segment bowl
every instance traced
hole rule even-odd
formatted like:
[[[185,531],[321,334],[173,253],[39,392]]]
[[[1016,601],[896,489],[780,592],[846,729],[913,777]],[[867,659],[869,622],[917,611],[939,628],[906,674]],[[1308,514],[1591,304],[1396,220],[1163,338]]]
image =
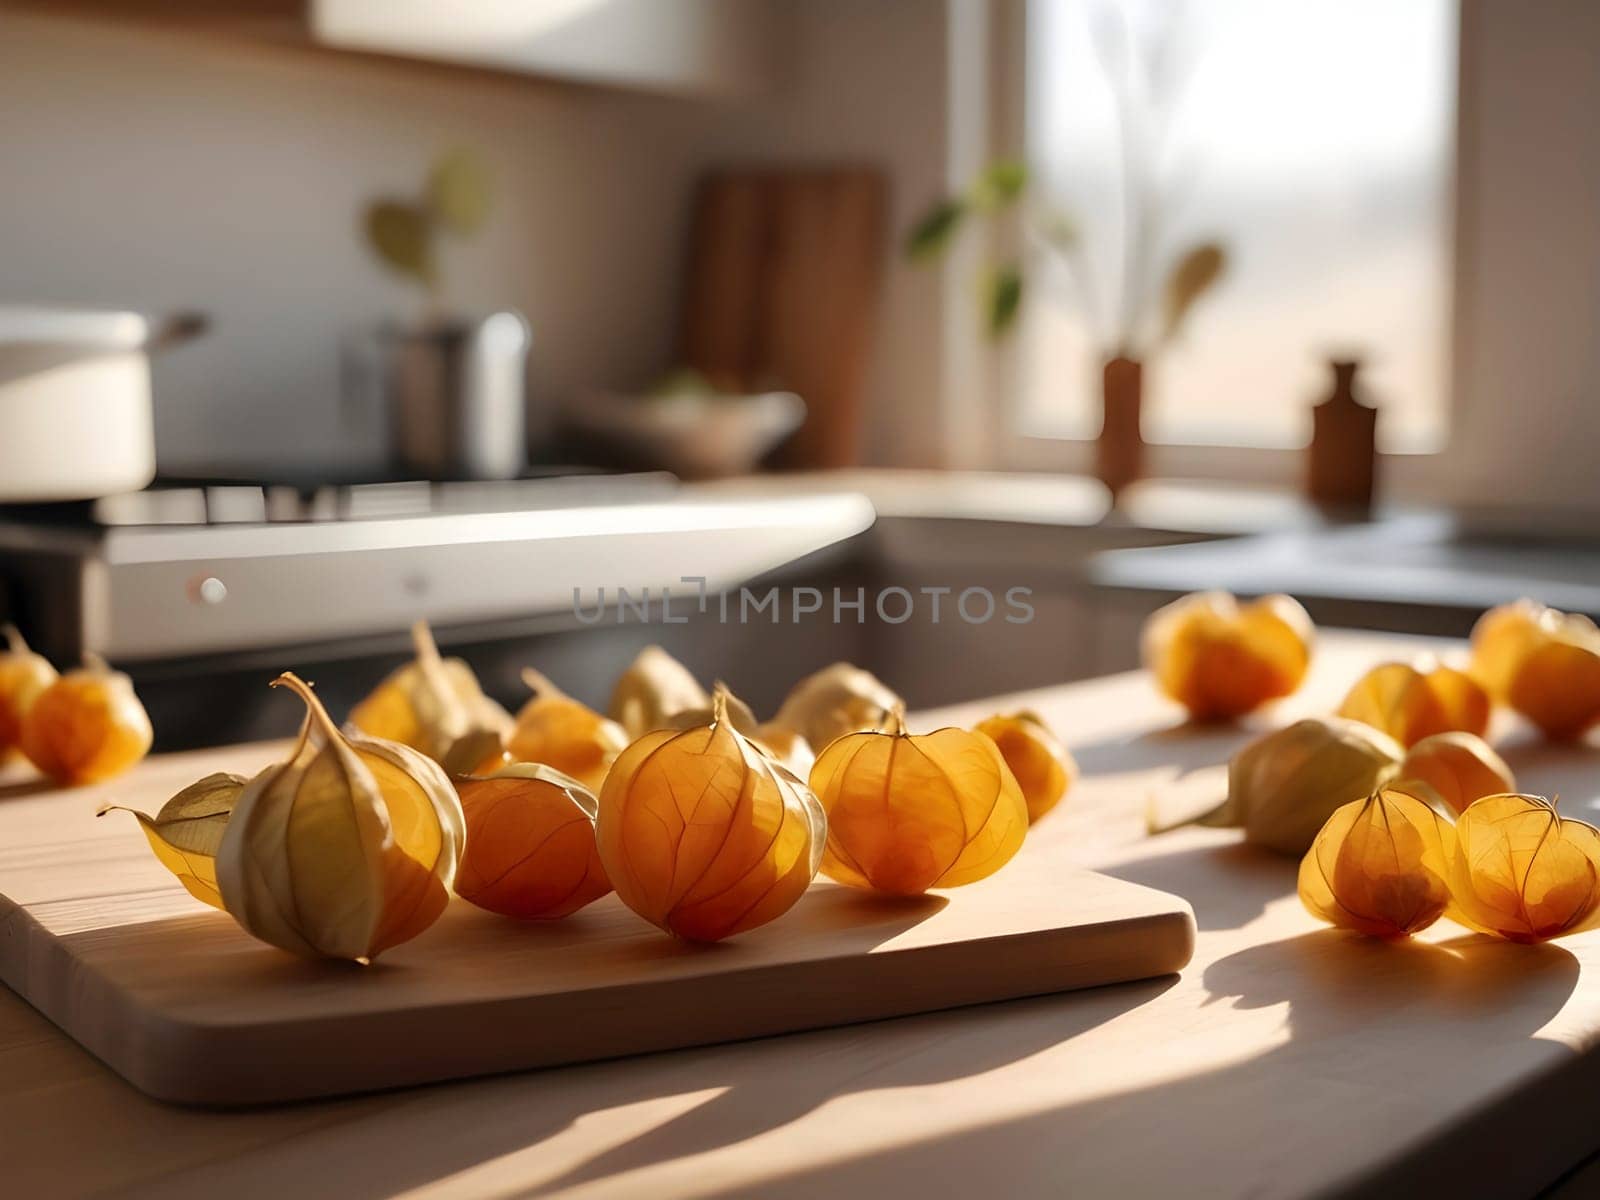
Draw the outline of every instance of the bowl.
[[[803,424],[806,404],[795,393],[778,391],[753,394],[681,393],[655,396],[592,392],[562,413],[565,426],[582,440],[635,466],[669,471],[683,478],[706,479],[750,473],[773,448]]]

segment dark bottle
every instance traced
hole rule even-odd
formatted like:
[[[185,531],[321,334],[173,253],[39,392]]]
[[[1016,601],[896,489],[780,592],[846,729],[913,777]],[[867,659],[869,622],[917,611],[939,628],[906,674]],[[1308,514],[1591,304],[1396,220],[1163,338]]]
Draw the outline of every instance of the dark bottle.
[[[1365,515],[1372,507],[1375,483],[1377,410],[1356,398],[1355,383],[1360,363],[1356,360],[1330,360],[1334,376],[1334,390],[1327,399],[1313,407],[1313,433],[1307,460],[1307,492],[1312,502],[1343,515]]]

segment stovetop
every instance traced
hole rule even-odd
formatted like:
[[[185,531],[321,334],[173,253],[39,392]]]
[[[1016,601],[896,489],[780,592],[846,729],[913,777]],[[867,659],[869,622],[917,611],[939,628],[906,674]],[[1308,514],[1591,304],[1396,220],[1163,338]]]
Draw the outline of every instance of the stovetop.
[[[127,528],[225,526],[340,522],[392,518],[522,512],[586,505],[602,505],[654,500],[671,494],[678,487],[675,477],[663,472],[615,473],[597,469],[565,467],[534,470],[520,479],[479,482],[384,481],[349,483],[278,482],[225,479],[167,478],[144,490],[86,502],[0,506],[0,525],[92,533]]]
[[[400,482],[314,486],[266,482],[178,481],[89,504],[0,507],[0,614],[16,621],[40,648],[67,662],[91,650],[115,661],[171,660],[395,633],[423,615],[443,626],[551,619],[577,624],[578,597],[664,596],[666,590],[716,589],[743,581],[860,533],[875,519],[870,503],[862,496],[729,498],[684,487],[670,474],[562,473],[494,483]]]

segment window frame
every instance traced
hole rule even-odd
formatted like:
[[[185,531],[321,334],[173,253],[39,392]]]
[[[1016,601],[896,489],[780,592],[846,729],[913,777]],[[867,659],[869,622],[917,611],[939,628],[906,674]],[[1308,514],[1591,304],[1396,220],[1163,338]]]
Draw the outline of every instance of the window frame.
[[[1000,416],[987,438],[993,466],[1007,470],[1093,474],[1096,439],[1025,432],[1022,427],[1020,333],[997,344],[986,340],[970,320],[963,331],[946,321],[945,335],[964,342],[945,353],[952,395],[968,397],[975,410]],[[952,20],[953,53],[951,107],[975,104],[985,109],[989,151],[975,163],[952,162],[952,168],[975,167],[1003,156],[1020,156],[1026,144],[1027,74],[1026,32],[1029,0],[976,0],[985,8],[982,36],[974,37],[974,19]],[[1445,426],[1438,446],[1425,450],[1380,454],[1387,480],[1429,476],[1437,460],[1449,449],[1461,416],[1452,380],[1456,369],[1460,275],[1460,182],[1465,106],[1461,101],[1463,14],[1458,0],[1454,75],[1455,115],[1443,162],[1448,199],[1441,241],[1447,248],[1442,379],[1445,392]],[[1299,486],[1305,469],[1306,447],[1269,447],[1150,441],[1146,442],[1146,475],[1281,486]],[[1020,245],[1021,233],[1016,216],[993,223],[984,250],[995,255]],[[971,440],[961,434],[974,423],[970,415],[947,432],[947,447],[956,464],[972,455]],[[1085,376],[1092,380],[1098,365],[1085,363]],[[955,297],[948,308],[971,310]],[[948,0],[954,10],[971,0]],[[961,88],[962,77],[979,85]]]

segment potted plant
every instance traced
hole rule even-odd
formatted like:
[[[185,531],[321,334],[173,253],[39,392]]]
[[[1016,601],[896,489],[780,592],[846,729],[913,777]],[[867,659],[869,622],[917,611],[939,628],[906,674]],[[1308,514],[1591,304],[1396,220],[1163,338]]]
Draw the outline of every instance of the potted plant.
[[[999,161],[984,169],[962,193],[936,201],[909,230],[905,254],[914,261],[938,260],[964,226],[1016,211],[1032,243],[1060,259],[1070,275],[1100,360],[1103,422],[1097,445],[1097,474],[1114,495],[1141,476],[1144,446],[1141,425],[1145,365],[1175,341],[1195,303],[1215,285],[1226,269],[1226,250],[1218,240],[1202,239],[1169,250],[1161,244],[1162,207],[1169,202],[1157,175],[1162,116],[1170,112],[1175,96],[1163,90],[1171,74],[1153,70],[1157,59],[1171,58],[1169,46],[1135,47],[1123,26],[1110,23],[1092,29],[1116,107],[1120,195],[1124,211],[1111,313],[1102,311],[1077,222],[1047,203],[1023,162]],[[988,336],[1001,339],[1014,327],[1024,296],[1024,266],[1019,257],[988,266],[983,283],[982,314]]]
[[[362,215],[367,246],[384,266],[422,290],[421,314],[413,321],[385,323],[351,350],[350,400],[383,411],[389,427],[393,467],[402,477],[432,479],[501,479],[519,476],[526,464],[525,370],[529,335],[525,319],[515,311],[452,313],[445,308],[438,248],[445,237],[468,238],[481,231],[492,211],[492,181],[484,165],[470,151],[456,149],[441,156],[427,173],[414,198],[381,197],[367,204]]]

